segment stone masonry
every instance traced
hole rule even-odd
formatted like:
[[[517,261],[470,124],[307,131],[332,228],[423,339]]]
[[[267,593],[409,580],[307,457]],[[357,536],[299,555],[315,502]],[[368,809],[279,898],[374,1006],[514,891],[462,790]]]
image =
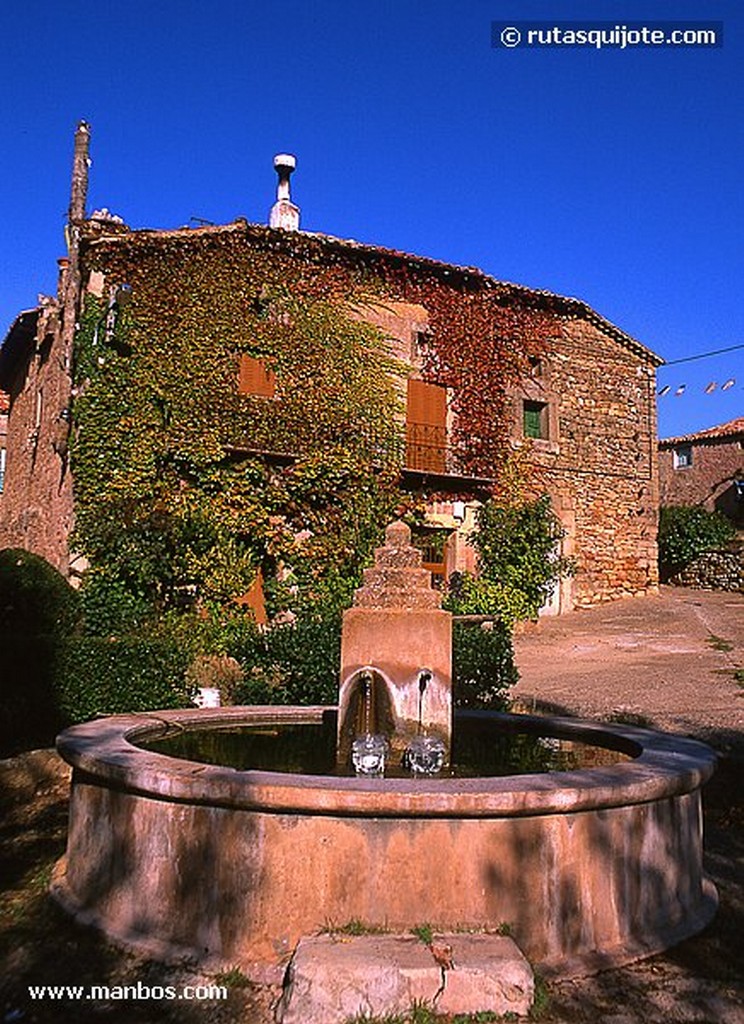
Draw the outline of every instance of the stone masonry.
[[[587,319],[567,319],[562,322],[550,350],[531,380],[514,397],[515,443],[530,443],[538,475],[535,490],[546,489],[566,532],[562,551],[575,559],[576,575],[561,583],[560,610],[653,591],[658,585],[657,543],[658,478],[656,460],[655,368],[641,351],[612,342],[601,328]],[[524,441],[521,431],[521,402],[526,398],[544,403],[547,414],[546,437]]]

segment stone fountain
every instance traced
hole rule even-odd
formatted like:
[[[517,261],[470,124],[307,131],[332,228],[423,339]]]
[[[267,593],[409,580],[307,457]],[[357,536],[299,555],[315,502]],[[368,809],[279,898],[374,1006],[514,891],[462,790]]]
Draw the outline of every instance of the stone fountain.
[[[154,712],[105,718],[73,727],[59,737],[58,749],[74,768],[67,853],[57,866],[51,891],[80,922],[95,925],[111,938],[160,958],[191,957],[206,967],[239,966],[254,977],[280,970],[302,936],[354,920],[401,933],[428,921],[441,930],[495,931],[507,923],[521,950],[545,973],[576,975],[659,951],[704,928],[716,909],[716,892],[703,873],[700,787],[714,770],[715,755],[705,744],[632,727],[521,715],[461,711],[452,718],[451,617],[442,610],[404,525],[395,522],[344,619],[339,707],[232,707]],[[359,775],[325,774],[204,763],[147,749],[147,743],[240,727],[265,737],[288,727],[319,730],[325,725],[338,730],[338,761],[354,761]],[[593,745],[625,754],[622,763],[566,771],[457,779],[440,770],[449,757],[453,738],[469,721],[495,742],[507,732]],[[363,748],[377,736],[391,762],[415,758],[422,737],[440,753],[401,778],[381,777],[376,753]]]
[[[452,615],[441,608],[440,593],[431,587],[430,573],[422,567],[422,553],[412,545],[409,526],[399,520],[387,527],[384,546],[375,551],[375,565],[364,573],[363,585],[355,594],[353,605],[343,616],[338,726],[338,763],[347,765],[356,740],[360,749],[375,749],[374,736],[383,741],[391,759],[411,765],[412,770],[426,773],[433,766],[441,767],[449,759],[452,733]]]

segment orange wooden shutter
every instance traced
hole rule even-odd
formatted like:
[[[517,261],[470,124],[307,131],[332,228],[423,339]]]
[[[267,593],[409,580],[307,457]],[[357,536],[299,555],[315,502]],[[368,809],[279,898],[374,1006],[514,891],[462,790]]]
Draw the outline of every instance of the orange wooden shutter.
[[[253,357],[247,354],[242,354],[240,359],[238,391],[242,394],[273,398],[275,394],[275,376],[274,372],[263,359]]]
[[[446,451],[446,389],[438,385],[431,384],[415,379],[408,380],[407,400],[406,431],[407,444],[406,461],[408,468],[434,472],[444,472]]]
[[[252,614],[257,625],[264,625],[268,622],[265,605],[263,586],[263,575],[259,567],[255,580],[247,592],[243,595],[235,599],[235,603],[248,609]]]

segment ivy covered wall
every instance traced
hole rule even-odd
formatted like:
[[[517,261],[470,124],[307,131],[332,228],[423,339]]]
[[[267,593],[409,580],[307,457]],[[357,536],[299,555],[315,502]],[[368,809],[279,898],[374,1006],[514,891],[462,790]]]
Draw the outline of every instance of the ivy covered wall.
[[[225,228],[174,232],[135,232],[89,240],[83,249],[84,280],[88,288],[76,342],[72,450],[76,516],[75,544],[89,561],[88,587],[119,588],[131,616],[175,607],[197,593],[200,601],[223,603],[248,591],[260,568],[266,586],[270,615],[330,596],[336,604],[347,601],[382,527],[394,515],[420,512],[422,498],[399,488],[403,453],[403,383],[412,368],[394,360],[381,332],[363,319],[365,305],[392,300],[420,303],[428,312],[431,341],[424,356],[420,376],[448,388],[453,437],[465,473],[496,478],[508,454],[507,389],[555,327],[550,316],[483,284],[482,275],[448,280],[448,270],[340,248],[309,237],[273,232],[239,223]],[[240,354],[259,358],[272,370],[277,385],[273,399],[238,393]]]

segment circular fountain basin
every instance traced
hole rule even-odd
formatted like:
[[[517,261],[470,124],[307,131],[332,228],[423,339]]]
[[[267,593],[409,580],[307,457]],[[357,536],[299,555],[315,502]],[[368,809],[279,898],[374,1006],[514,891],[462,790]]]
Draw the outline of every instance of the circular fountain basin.
[[[545,972],[577,975],[659,951],[701,930],[715,913],[716,892],[703,873],[700,787],[713,772],[716,754],[702,743],[632,727],[554,718],[472,712],[504,729],[594,744],[632,755],[625,763],[564,772],[481,778],[356,778],[231,769],[166,756],[136,746],[173,731],[320,722],[335,709],[319,707],[233,707],[117,716],[73,727],[58,737],[58,751],[74,767],[67,853],[57,866],[52,892],[80,921],[100,927],[109,937],[164,959],[187,956],[207,965],[235,965],[257,976],[286,959],[301,936],[354,921],[399,932],[428,922],[440,930],[508,928],[525,955]]]

